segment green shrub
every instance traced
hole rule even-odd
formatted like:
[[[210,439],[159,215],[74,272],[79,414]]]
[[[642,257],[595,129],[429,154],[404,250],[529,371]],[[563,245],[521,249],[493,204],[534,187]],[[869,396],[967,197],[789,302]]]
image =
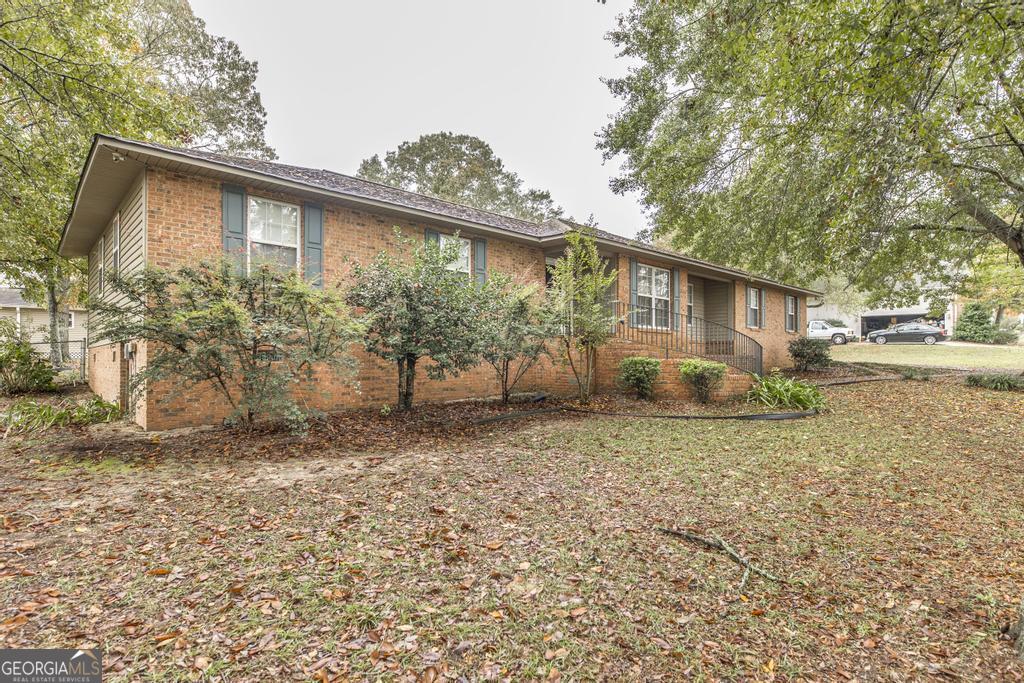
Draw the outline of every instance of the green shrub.
[[[47,360],[35,352],[26,339],[17,334],[15,327],[10,321],[2,320],[0,327],[0,394],[6,395],[54,390],[54,370]]]
[[[993,333],[992,340],[992,344],[1005,345],[1016,344],[1020,339],[1020,335],[1015,329],[1003,328],[1002,329],[998,329]]]
[[[929,381],[931,378],[931,372],[924,369],[911,367],[904,367],[899,370],[900,375],[904,380],[921,381]]]
[[[687,359],[680,363],[679,370],[682,381],[689,384],[693,387],[696,399],[703,404],[709,402],[714,391],[722,386],[727,370],[727,366],[720,362],[700,359]]]
[[[1013,391],[1024,390],[1024,376],[1005,374],[977,374],[968,376],[964,382],[969,386],[983,388],[1000,391]]]
[[[638,356],[624,358],[619,365],[620,373],[620,381],[623,386],[635,391],[638,397],[644,399],[650,398],[653,394],[654,383],[659,375],[661,368],[661,363],[658,359]]]
[[[966,306],[956,326],[955,339],[965,341],[990,344],[1009,344],[1017,341],[1017,336],[1008,330],[1000,330],[994,323],[990,312],[984,305],[974,302]]]
[[[831,363],[830,351],[831,347],[830,341],[826,339],[814,339],[806,337],[800,337],[791,341],[788,346],[788,350],[796,368],[800,370],[817,369],[828,367]]]
[[[754,385],[747,396],[749,402],[762,404],[774,409],[783,408],[806,410],[820,410],[826,406],[826,399],[820,389],[815,385],[786,377],[776,372],[767,376],[756,376],[756,380]]]
[[[43,403],[29,399],[21,399],[11,404],[8,409],[0,413],[0,424],[6,434],[30,432],[71,425],[85,425],[111,421],[120,417],[120,411],[117,405],[105,401],[97,396],[93,397],[81,403],[62,401],[56,404]]]

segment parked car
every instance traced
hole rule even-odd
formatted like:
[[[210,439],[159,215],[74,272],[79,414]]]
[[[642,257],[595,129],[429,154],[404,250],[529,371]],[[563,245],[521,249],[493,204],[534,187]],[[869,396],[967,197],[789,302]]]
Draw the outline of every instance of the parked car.
[[[841,345],[857,339],[857,334],[853,329],[844,327],[838,327],[822,320],[815,320],[808,323],[807,335],[809,338],[830,339],[834,345]]]
[[[948,338],[944,330],[929,324],[914,322],[909,322],[895,325],[883,330],[877,330],[868,334],[867,341],[879,344],[885,344],[890,342],[909,343],[922,343],[930,345]]]

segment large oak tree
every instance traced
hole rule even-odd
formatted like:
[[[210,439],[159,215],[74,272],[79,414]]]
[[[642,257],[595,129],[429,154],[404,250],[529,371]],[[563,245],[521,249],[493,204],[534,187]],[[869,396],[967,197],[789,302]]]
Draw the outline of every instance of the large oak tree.
[[[754,0],[641,0],[620,19],[609,39],[635,64],[626,76],[606,81],[624,105],[602,133],[600,144],[607,156],[625,155],[624,174],[613,184],[618,191],[637,190],[652,210],[658,232],[699,256],[736,263],[785,278],[805,280],[837,273],[889,300],[915,298],[920,281],[941,281],[994,243],[1024,263],[1024,61],[1024,5],[1008,0],[955,0],[903,2],[888,0],[799,0],[791,3]]]

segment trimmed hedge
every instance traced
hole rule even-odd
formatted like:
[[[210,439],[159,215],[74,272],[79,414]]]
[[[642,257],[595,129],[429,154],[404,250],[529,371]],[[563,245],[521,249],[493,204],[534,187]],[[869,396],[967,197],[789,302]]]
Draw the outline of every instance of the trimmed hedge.
[[[827,339],[817,339],[805,337],[800,337],[791,341],[788,346],[789,355],[793,359],[795,367],[799,370],[819,369],[827,367],[831,364],[831,342]]]
[[[638,398],[647,399],[652,397],[654,384],[661,371],[661,363],[658,359],[640,356],[625,357],[620,363],[620,381],[622,385],[636,392]]]
[[[679,369],[681,380],[693,387],[696,399],[703,404],[709,402],[714,391],[722,386],[728,367],[723,363],[715,361],[700,359],[688,359],[680,362]]]

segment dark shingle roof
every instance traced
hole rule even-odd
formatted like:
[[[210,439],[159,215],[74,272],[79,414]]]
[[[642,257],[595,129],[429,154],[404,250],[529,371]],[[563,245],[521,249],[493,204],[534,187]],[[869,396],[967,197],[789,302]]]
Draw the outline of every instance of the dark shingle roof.
[[[0,307],[12,307],[41,308],[38,305],[28,301],[23,298],[21,290],[14,288],[0,288]]]
[[[171,147],[154,143],[123,140],[130,143],[221,164],[242,170],[254,172],[331,191],[433,213],[532,236],[542,236],[541,226],[536,223],[428,196],[324,169],[315,169],[271,161],[231,156],[200,150]]]
[[[313,190],[327,191],[391,205],[400,208],[428,213],[539,239],[556,237],[571,229],[584,227],[567,219],[554,219],[539,223],[524,220],[428,196],[324,169],[316,169],[263,160],[232,156],[201,150],[174,147],[150,142],[143,142],[107,136],[97,136],[97,142],[105,141],[115,147],[118,141],[130,146],[145,148],[203,162],[209,162],[242,172],[254,173],[270,178],[304,185]],[[598,239],[620,244],[697,266],[701,266],[747,279],[751,279],[812,293],[813,291],[759,277],[741,270],[704,261],[671,250],[663,249],[596,228],[591,228]]]

